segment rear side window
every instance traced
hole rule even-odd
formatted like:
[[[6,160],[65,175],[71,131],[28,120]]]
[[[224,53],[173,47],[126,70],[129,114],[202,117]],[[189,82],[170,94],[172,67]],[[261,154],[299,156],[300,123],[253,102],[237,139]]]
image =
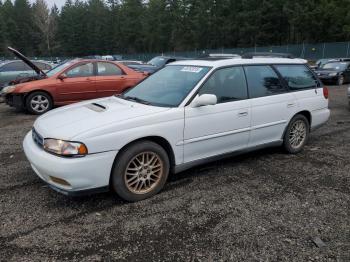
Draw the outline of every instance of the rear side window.
[[[290,89],[296,90],[303,89],[312,88],[316,86],[317,82],[316,78],[313,74],[306,66],[302,65],[276,65],[275,67],[280,73],[287,83]]]
[[[245,70],[247,79],[250,98],[254,98],[261,97],[278,94],[283,93],[288,91],[281,83],[278,76],[274,70],[270,66],[266,66],[262,65],[263,66],[245,66]]]
[[[98,76],[110,76],[119,75],[123,75],[123,73],[121,69],[117,66],[111,63],[99,62],[97,63],[98,69]]]
[[[206,82],[199,91],[199,95],[206,94],[211,94],[216,95],[218,103],[223,103],[233,101],[246,99],[248,98],[246,82],[244,72],[242,67],[233,67],[221,69],[215,72]]]

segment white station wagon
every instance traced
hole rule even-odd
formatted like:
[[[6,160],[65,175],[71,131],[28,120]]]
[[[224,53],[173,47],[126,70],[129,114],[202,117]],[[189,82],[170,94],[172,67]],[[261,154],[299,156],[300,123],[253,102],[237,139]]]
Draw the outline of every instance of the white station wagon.
[[[153,196],[163,188],[170,173],[175,173],[217,158],[270,146],[283,146],[288,153],[297,153],[301,151],[308,139],[310,131],[326,122],[331,114],[328,108],[328,91],[308,67],[305,60],[284,58],[268,58],[241,58],[210,60],[189,60],[172,63],[121,95],[83,102],[56,109],[38,118],[24,140],[24,151],[35,172],[55,190],[68,195],[106,191],[112,189],[122,198],[128,201],[138,201]]]

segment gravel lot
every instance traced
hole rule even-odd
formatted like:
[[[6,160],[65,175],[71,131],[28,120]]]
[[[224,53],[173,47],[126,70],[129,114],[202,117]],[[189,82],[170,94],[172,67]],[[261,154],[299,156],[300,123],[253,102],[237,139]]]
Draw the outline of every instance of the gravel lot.
[[[50,261],[54,260],[87,261],[113,260],[128,261],[350,261],[350,116],[345,87],[330,87],[331,120],[328,124],[312,134],[308,145],[302,153],[297,155],[288,155],[278,148],[266,149],[202,166],[171,177],[165,189],[155,197],[139,203],[126,203],[109,193],[70,199],[51,190],[34,174],[22,151],[21,144],[25,134],[30,129],[36,117],[17,112],[0,103],[0,261]],[[312,241],[318,237],[323,241],[325,247],[319,247]]]

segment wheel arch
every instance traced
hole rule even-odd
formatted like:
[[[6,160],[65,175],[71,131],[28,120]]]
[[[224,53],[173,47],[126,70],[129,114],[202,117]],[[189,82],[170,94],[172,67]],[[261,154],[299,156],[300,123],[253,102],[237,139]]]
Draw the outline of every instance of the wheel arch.
[[[169,158],[170,166],[170,172],[173,173],[175,165],[175,156],[174,151],[171,145],[168,140],[163,137],[159,136],[144,136],[146,137],[139,138],[129,142],[126,144],[120,149],[115,157],[111,170],[110,174],[109,185],[111,185],[112,174],[114,169],[115,164],[118,159],[118,158],[127,148],[133,144],[143,141],[150,141],[155,143],[162,147],[166,152]]]
[[[301,110],[303,111],[300,111],[294,114],[290,119],[288,123],[285,128],[283,133],[281,139],[283,139],[290,123],[295,116],[299,115],[303,115],[308,120],[309,124],[309,130],[310,128],[309,132],[311,130],[312,116],[310,111],[306,110]]]
[[[46,90],[40,89],[37,89],[30,91],[24,94],[23,97],[23,103],[25,107],[27,101],[25,100],[29,97],[28,96],[36,92],[41,92],[45,93],[49,95],[54,106],[55,103],[52,95],[52,94]]]

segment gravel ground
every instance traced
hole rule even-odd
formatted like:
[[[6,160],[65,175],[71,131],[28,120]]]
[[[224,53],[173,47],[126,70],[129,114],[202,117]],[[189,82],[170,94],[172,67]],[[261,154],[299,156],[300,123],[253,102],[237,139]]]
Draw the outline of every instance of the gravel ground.
[[[70,198],[57,193],[50,189],[34,174],[22,151],[21,144],[26,132],[30,130],[35,117],[17,112],[0,103],[0,261],[50,261],[54,260],[85,261],[252,261],[350,261],[350,116],[345,87],[330,87],[330,97],[331,119],[328,124],[313,133],[305,150],[297,155],[288,155],[278,148],[267,149],[212,163],[172,176],[164,190],[152,199],[132,204],[124,202],[110,193],[78,198]],[[318,237],[325,246],[318,247],[314,242]]]

